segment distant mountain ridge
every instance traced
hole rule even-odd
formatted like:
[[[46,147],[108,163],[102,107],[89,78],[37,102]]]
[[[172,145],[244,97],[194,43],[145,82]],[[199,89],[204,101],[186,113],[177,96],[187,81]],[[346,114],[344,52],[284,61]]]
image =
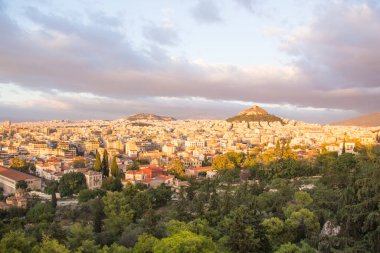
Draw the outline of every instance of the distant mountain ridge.
[[[256,105],[242,111],[237,115],[227,119],[228,122],[240,122],[244,121],[248,122],[257,121],[276,122],[276,121],[280,122],[284,121],[280,118],[274,115],[268,113],[267,111],[260,107]]]
[[[126,119],[131,121],[144,120],[151,120],[168,121],[172,121],[177,120],[173,117],[167,116],[160,116],[152,114],[140,113],[141,114],[137,114],[127,117]]]
[[[332,123],[332,125],[336,125],[353,126],[369,127],[373,127],[380,126],[380,112],[377,112],[365,115],[364,115],[349,119],[336,122]]]

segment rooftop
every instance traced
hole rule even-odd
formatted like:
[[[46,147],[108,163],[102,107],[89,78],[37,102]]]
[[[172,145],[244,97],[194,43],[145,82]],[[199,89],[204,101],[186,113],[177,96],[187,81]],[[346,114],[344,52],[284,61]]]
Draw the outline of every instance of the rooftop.
[[[30,179],[38,179],[40,178],[31,175],[14,170],[1,166],[0,167],[0,176],[2,176],[11,179],[15,181],[20,181]]]

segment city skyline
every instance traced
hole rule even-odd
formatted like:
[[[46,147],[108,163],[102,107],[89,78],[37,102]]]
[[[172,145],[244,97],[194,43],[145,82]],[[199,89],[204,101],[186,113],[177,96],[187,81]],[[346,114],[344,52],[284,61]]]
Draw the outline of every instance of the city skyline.
[[[171,1],[107,1],[107,3],[88,1],[68,1],[64,4],[52,1],[0,1],[0,31],[3,37],[0,47],[0,120],[27,121],[58,119],[115,119],[138,113],[148,113],[173,116],[177,118],[210,119],[225,119],[254,104],[261,106],[271,113],[286,118],[318,123],[328,123],[359,115],[378,111],[380,91],[377,67],[380,58],[377,46],[379,42],[380,10],[376,1],[292,1],[211,0],[189,1],[182,3]]]

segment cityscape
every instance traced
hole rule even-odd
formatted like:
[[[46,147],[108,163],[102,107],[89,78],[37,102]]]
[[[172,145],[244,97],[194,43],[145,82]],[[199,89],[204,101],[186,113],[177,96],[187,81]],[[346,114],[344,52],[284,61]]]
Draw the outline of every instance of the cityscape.
[[[196,0],[181,4],[168,1],[69,1],[65,4],[55,1],[0,1],[0,34],[4,35],[0,48],[0,252],[31,253],[199,253],[261,252],[268,253],[375,253],[380,251],[380,102],[377,46],[380,41],[380,5],[375,1],[298,1]]]

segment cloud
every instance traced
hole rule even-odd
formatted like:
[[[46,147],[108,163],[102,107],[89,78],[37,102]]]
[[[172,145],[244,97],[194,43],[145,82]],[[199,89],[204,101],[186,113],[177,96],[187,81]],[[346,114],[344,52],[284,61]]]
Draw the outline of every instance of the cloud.
[[[380,42],[380,21],[380,14],[366,5],[358,5],[347,7],[340,5],[327,10],[322,17],[315,21],[310,26],[295,32],[289,37],[285,44],[285,49],[291,54],[299,58],[297,64],[307,75],[312,77],[316,83],[319,83],[321,88],[337,87],[342,88],[365,87],[379,87],[380,81],[379,75],[376,75],[380,61],[380,52],[376,49]]]
[[[170,115],[180,119],[225,119],[254,104],[249,102],[231,100],[207,99],[200,97],[183,97],[151,96],[137,97],[133,96],[120,99],[99,96],[88,93],[63,92],[54,90],[49,92],[34,91],[17,85],[9,84],[6,86],[2,87],[0,94],[0,121],[9,120],[16,121],[47,120],[66,119],[70,120],[91,119],[115,119],[122,118],[137,113],[151,113],[161,115]],[[332,110],[324,108],[304,108],[286,104],[270,104],[260,103],[259,105],[266,109],[271,113],[292,119],[297,119],[302,120],[309,119],[310,122],[331,122],[330,118],[341,119],[358,115],[353,112],[348,111]]]
[[[158,25],[151,22],[150,24],[143,27],[143,33],[146,39],[150,41],[152,41],[161,45],[167,46],[176,45],[179,41],[179,37],[177,32],[174,26],[170,24],[162,24]]]
[[[257,0],[235,0],[237,3],[246,9],[251,12],[254,12],[254,8],[256,4],[259,1]]]
[[[121,26],[122,23],[120,19],[116,17],[109,15],[108,15],[102,11],[97,11],[95,12],[90,12],[89,15],[90,19],[95,23],[101,25],[113,27],[117,27]]]
[[[191,9],[191,13],[193,17],[197,22],[204,23],[217,23],[223,21],[223,20],[221,16],[220,11],[218,7],[214,2],[213,0],[199,0],[195,6]]]
[[[226,64],[207,64],[184,58],[173,57],[160,47],[155,45],[139,50],[130,39],[118,29],[108,26],[99,26],[97,22],[86,22],[80,17],[70,19],[62,15],[29,8],[24,15],[33,25],[28,26],[8,16],[5,7],[0,4],[0,31],[2,38],[0,45],[0,86],[6,87],[11,83],[29,90],[43,92],[46,99],[51,98],[51,110],[59,105],[69,105],[75,112],[72,116],[77,118],[94,115],[99,110],[99,117],[114,117],[131,112],[146,111],[177,115],[198,115],[200,110],[210,116],[226,117],[227,112],[232,115],[239,110],[228,109],[229,101],[252,102],[266,104],[291,105],[297,108],[327,108],[348,111],[368,112],[377,110],[380,106],[380,94],[378,69],[380,56],[377,46],[380,42],[380,13],[367,4],[357,4],[346,6],[340,4],[327,7],[322,15],[305,26],[290,32],[283,41],[282,49],[296,60],[288,66],[255,66],[239,67]],[[161,30],[160,25],[151,24],[145,32],[160,45],[170,45],[175,42],[175,36],[171,38]],[[59,96],[59,94],[81,94],[79,99],[72,100],[69,96]],[[64,107],[59,109],[63,116],[70,115]],[[176,106],[167,103],[169,98],[176,99]],[[36,102],[28,106],[36,113]],[[82,94],[91,94],[95,99],[87,98]],[[9,110],[10,104],[1,104]],[[200,98],[213,102],[201,102]],[[50,115],[57,115],[49,111]]]

